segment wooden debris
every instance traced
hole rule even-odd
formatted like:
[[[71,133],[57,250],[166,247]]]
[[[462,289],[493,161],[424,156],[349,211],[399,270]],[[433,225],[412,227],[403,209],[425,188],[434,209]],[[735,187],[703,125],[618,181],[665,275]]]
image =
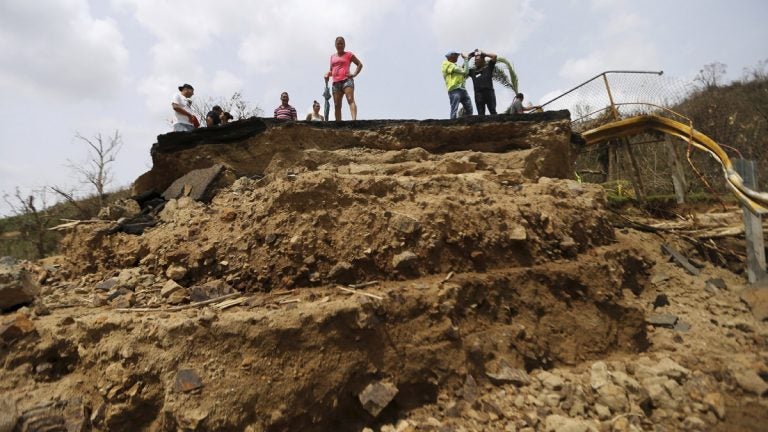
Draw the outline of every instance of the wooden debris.
[[[290,299],[282,300],[277,304],[285,304],[296,303],[301,302],[301,299],[296,298],[294,299]]]
[[[366,287],[378,284],[381,282],[377,280],[373,280],[375,281],[370,281],[357,284],[352,284],[347,286],[352,289],[357,289]]]
[[[454,272],[452,271],[447,274],[447,275],[441,282],[441,283],[445,283],[449,281],[454,275]]]
[[[81,224],[104,223],[110,223],[113,221],[108,221],[96,219],[86,220],[82,220],[60,219],[67,222],[47,229],[53,231],[58,231],[63,230],[74,227]]]
[[[169,308],[118,308],[114,311],[121,312],[173,312],[206,305],[215,303],[242,295],[238,292],[236,293],[232,293],[215,298],[207,300]]]
[[[249,298],[247,297],[239,297],[241,298],[237,298],[229,300],[224,301],[220,303],[214,305],[213,307],[218,310],[223,310],[246,302]]]
[[[666,244],[662,244],[662,251],[668,254],[690,274],[695,276],[700,274],[701,270],[690,263],[686,257],[676,250],[670,246]]]
[[[339,289],[343,290],[343,291],[351,293],[365,296],[379,300],[384,300],[384,297],[368,293],[362,291],[358,291],[344,287],[339,286]]]

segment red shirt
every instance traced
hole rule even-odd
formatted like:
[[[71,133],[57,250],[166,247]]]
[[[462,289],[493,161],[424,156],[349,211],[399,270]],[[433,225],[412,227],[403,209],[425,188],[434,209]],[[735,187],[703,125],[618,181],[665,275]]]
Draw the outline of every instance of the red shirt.
[[[336,54],[332,55],[330,60],[331,64],[332,80],[334,83],[343,81],[349,78],[350,72],[350,66],[352,58],[355,55],[351,52],[347,51],[340,56]]]

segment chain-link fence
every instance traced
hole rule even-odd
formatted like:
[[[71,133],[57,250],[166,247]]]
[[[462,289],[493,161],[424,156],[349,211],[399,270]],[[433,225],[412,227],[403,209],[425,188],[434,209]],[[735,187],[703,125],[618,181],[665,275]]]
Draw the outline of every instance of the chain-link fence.
[[[575,176],[584,181],[608,183],[613,193],[635,197],[639,182],[644,195],[669,195],[673,194],[672,173],[672,160],[676,160],[683,166],[687,192],[724,192],[725,188],[719,163],[703,152],[692,151],[685,141],[658,133],[645,133],[632,137],[585,148],[577,159]],[[571,113],[573,131],[582,132],[624,118],[646,114],[655,114],[695,127],[690,119],[676,110],[698,90],[693,84],[652,71],[610,71],[600,74],[542,105],[547,110],[568,109]],[[633,179],[633,171],[638,171]]]

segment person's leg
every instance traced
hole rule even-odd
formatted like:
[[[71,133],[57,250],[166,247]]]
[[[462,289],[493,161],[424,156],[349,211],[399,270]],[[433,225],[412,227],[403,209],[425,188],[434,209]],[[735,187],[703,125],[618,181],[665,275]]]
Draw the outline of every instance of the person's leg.
[[[491,115],[495,115],[497,114],[496,107],[496,103],[495,92],[493,89],[489,89],[487,94],[486,103],[488,106],[489,111]]]
[[[356,120],[357,114],[357,108],[356,103],[354,97],[354,86],[344,87],[344,94],[346,97],[350,110],[352,121]]]
[[[453,90],[448,93],[450,105],[450,118],[453,119],[457,118],[458,108],[461,98],[459,94],[458,90]]]
[[[341,107],[342,103],[343,93],[339,88],[337,91],[337,87],[334,83],[333,93],[334,107],[334,111],[335,121],[341,121]]]
[[[466,89],[460,89],[459,93],[461,100],[461,102],[464,108],[464,116],[469,116],[473,115],[473,110],[471,100]]]
[[[485,114],[485,100],[483,96],[483,92],[481,91],[476,91],[475,94],[475,105],[477,109],[477,112],[479,116],[484,116]]]
[[[173,130],[179,132],[189,132],[194,130],[194,126],[190,124],[180,123],[175,123],[173,127]]]

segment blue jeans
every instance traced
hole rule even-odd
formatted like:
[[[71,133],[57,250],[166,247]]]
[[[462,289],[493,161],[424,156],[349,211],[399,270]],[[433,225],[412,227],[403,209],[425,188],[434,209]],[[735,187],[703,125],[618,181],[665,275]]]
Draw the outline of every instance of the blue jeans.
[[[458,88],[448,92],[451,107],[450,118],[453,119],[457,118],[458,108],[460,102],[464,109],[464,116],[472,115],[473,111],[470,98],[466,89],[462,88]]]
[[[194,131],[194,127],[192,124],[180,123],[176,122],[178,123],[174,123],[173,128],[174,131],[179,132],[189,132]]]

